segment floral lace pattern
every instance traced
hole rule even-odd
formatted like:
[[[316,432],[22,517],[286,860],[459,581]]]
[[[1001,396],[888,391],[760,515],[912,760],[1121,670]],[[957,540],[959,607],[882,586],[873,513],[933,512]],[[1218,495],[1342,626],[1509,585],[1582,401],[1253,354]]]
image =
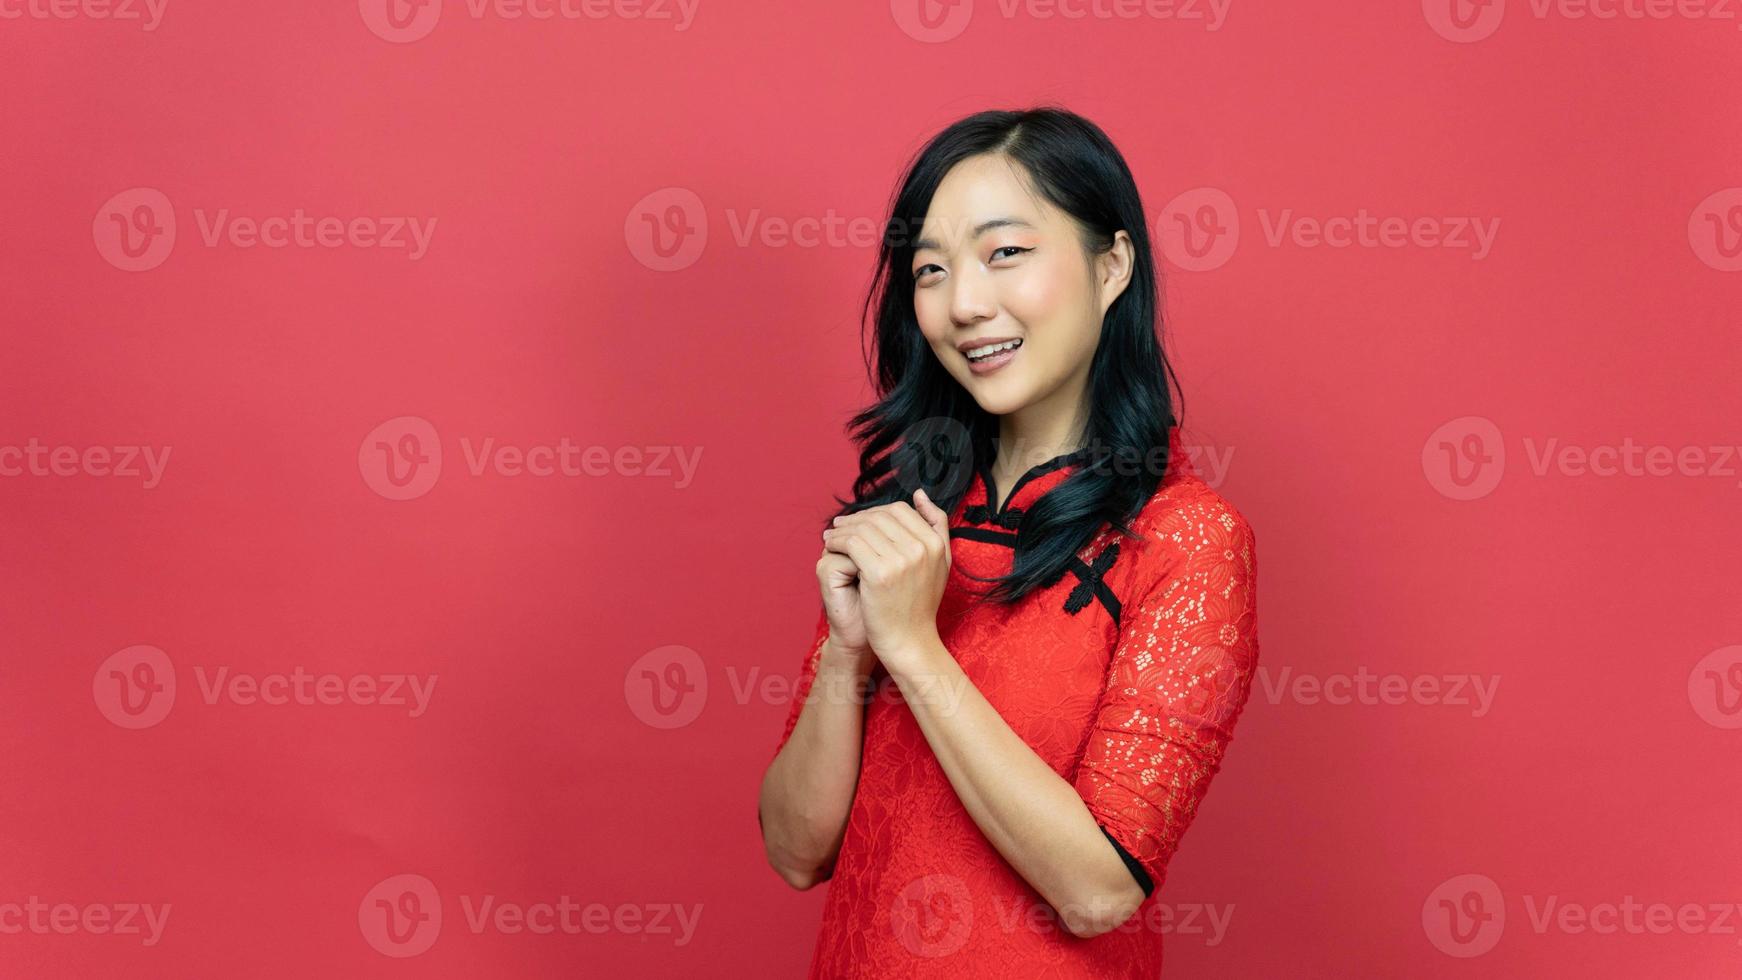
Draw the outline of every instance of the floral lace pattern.
[[[1173,567],[1132,607],[1128,607],[1087,751],[1073,782],[1102,826],[1143,865],[1159,888],[1167,865],[1221,761],[1222,754],[1249,693],[1256,665],[1253,535],[1249,526],[1226,504],[1202,498],[1172,511],[1154,533],[1171,546]]]

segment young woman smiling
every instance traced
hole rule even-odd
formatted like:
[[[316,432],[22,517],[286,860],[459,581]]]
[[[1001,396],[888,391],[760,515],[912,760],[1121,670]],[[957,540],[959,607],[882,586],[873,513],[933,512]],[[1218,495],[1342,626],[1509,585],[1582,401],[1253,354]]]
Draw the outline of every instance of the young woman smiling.
[[[900,184],[866,309],[876,308],[873,375],[879,400],[852,420],[862,473],[827,530],[816,568],[822,605],[785,729],[760,785],[759,816],[769,862],[796,889],[829,881],[811,977],[1119,977],[1160,975],[1161,925],[1145,914],[1215,772],[1249,693],[1257,655],[1254,536],[1245,518],[1194,473],[1180,442],[1172,373],[1161,346],[1155,269],[1141,199],[1123,157],[1097,125],[1060,108],[981,112],[947,127],[921,151]]]

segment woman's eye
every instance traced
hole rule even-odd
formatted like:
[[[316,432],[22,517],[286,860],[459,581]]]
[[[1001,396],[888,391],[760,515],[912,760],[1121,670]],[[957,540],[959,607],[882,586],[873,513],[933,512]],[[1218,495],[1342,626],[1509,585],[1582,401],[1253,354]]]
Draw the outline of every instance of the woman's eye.
[[[997,258],[999,253],[1007,251],[1018,254],[1027,252],[1032,250],[1029,248],[1018,247],[1012,246],[1007,246],[996,249],[993,254],[993,258]]]
[[[927,275],[929,270],[939,269],[935,264],[929,264],[914,272],[914,278],[916,281]]]

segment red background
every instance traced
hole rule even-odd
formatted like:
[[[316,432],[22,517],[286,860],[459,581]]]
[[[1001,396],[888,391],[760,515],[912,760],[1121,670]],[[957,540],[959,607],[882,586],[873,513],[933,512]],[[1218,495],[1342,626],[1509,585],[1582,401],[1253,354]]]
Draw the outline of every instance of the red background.
[[[1171,871],[1163,903],[1233,907],[1225,936],[1168,935],[1169,976],[1711,977],[1739,969],[1741,929],[1600,933],[1531,925],[1543,905],[1742,903],[1737,810],[1740,474],[1611,475],[1531,465],[1531,446],[1735,446],[1741,277],[1723,254],[1742,232],[1742,35],[1734,18],[1580,17],[1516,0],[1457,39],[1433,3],[1233,4],[1225,19],[1005,16],[991,0],[927,38],[910,5],[701,3],[687,29],[640,17],[514,19],[451,0],[426,36],[387,39],[365,3],[247,4],[170,0],[157,27],[5,1],[2,21],[0,447],[170,447],[162,480],[18,470],[0,478],[0,903],[171,906],[159,942],[84,929],[0,931],[0,976],[797,976],[808,962],[824,892],[792,893],[764,863],[754,815],[758,782],[787,709],[783,688],[739,696],[746,677],[794,676],[815,618],[816,527],[856,463],[841,424],[866,401],[855,314],[873,254],[864,241],[783,242],[779,223],[836,216],[876,225],[903,161],[942,125],[978,109],[1058,101],[1101,123],[1126,155],[1159,227],[1178,194],[1213,187],[1231,203],[1241,236],[1215,268],[1166,272],[1171,341],[1188,393],[1188,437],[1233,456],[1221,490],[1253,521],[1259,546],[1261,675],[1223,771]],[[292,215],[435,219],[428,250],[206,245],[201,220]],[[426,711],[363,703],[268,705],[202,697],[201,677],[289,673],[438,676]],[[701,906],[692,940],[630,928],[546,935],[469,929],[462,901],[533,902]],[[699,459],[692,480],[636,472],[546,477],[470,472],[464,446],[559,444],[680,448]],[[1264,234],[1285,208],[1293,216],[1498,220],[1492,248],[1317,246]],[[359,920],[378,884],[403,873],[427,877],[446,911],[438,939],[415,957],[383,956]],[[1435,701],[1327,704],[1291,686],[1362,670],[1386,676],[1499,678],[1491,711]],[[164,651],[178,690],[161,722],[130,730],[104,712],[105,660],[140,644]],[[430,423],[444,463],[426,494],[390,500],[367,470],[373,430],[403,416]],[[117,269],[102,229],[117,193],[161,191],[178,229],[172,250],[147,271]],[[1462,501],[1432,469],[1442,424],[1470,417],[1490,423],[1508,458],[1490,493]],[[1506,907],[1504,934],[1479,956],[1432,935],[1437,893],[1461,875],[1484,875]],[[640,672],[676,647],[687,684],[689,721],[663,728]],[[662,269],[647,227],[682,215],[682,268]]]

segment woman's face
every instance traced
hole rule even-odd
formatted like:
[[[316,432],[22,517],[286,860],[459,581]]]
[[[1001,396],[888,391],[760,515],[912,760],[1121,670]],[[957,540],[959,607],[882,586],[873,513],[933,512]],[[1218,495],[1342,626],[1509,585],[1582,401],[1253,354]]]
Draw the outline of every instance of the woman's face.
[[[961,161],[946,174],[931,202],[913,253],[914,307],[920,329],[944,368],[991,414],[1008,415],[1033,406],[1073,418],[1079,409],[1105,312],[1129,282],[1132,250],[1128,233],[1119,230],[1112,251],[1089,257],[1073,219],[1030,190],[1020,175],[1019,165],[1003,156],[981,155]],[[967,354],[998,340],[1021,343],[976,365]]]

